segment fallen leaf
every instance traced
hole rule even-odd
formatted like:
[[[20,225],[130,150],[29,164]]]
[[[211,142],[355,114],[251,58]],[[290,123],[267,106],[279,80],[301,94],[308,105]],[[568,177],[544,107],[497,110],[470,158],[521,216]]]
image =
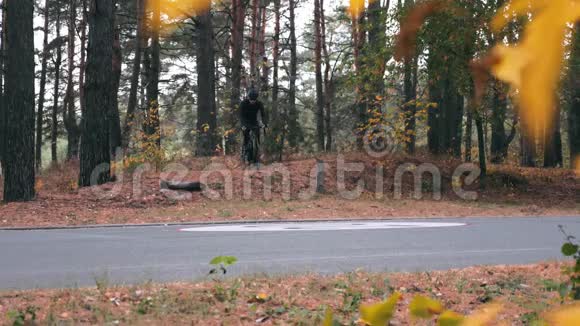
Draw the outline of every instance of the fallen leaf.
[[[382,326],[386,325],[393,316],[395,308],[398,302],[402,295],[398,292],[396,292],[384,301],[380,303],[368,305],[361,305],[360,309],[361,319],[365,324],[373,326]]]
[[[434,315],[439,314],[443,312],[443,305],[439,301],[423,296],[418,295],[414,297],[409,306],[410,313],[413,317],[422,318],[429,318]]]
[[[401,61],[404,58],[409,58],[414,54],[417,34],[427,17],[443,9],[445,5],[445,1],[441,0],[435,0],[431,1],[423,2],[414,7],[402,23],[400,32],[397,36],[396,41],[395,55],[394,56],[397,61]]]

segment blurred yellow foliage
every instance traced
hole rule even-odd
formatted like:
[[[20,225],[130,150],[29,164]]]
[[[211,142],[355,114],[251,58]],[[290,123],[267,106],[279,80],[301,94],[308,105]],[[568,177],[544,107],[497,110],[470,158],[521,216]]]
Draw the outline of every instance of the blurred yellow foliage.
[[[577,304],[566,307],[560,309],[548,314],[547,318],[549,325],[568,326],[575,326],[580,325],[580,305]]]
[[[365,0],[350,0],[350,4],[348,10],[348,11],[352,18],[358,18],[364,10],[365,8]],[[375,1],[377,0],[369,0],[369,4]]]
[[[411,316],[419,318],[429,318],[435,315],[443,312],[443,305],[439,301],[423,296],[417,296],[414,297],[409,306]]]
[[[580,18],[580,1],[576,0],[511,0],[497,14],[491,24],[496,33],[501,31],[509,22],[521,16],[531,17],[525,28],[522,40],[517,45],[507,46],[499,44],[491,51],[495,60],[491,70],[498,78],[511,84],[516,91],[521,109],[521,117],[524,121],[524,125],[529,126],[529,132],[536,136],[540,136],[543,132],[544,128],[548,129],[553,126],[556,101],[556,92],[564,60],[565,46],[565,36],[572,23]]]
[[[460,326],[463,321],[465,317],[455,312],[449,310],[444,312],[439,316],[437,323],[438,326]]]
[[[389,320],[392,318],[397,304],[402,295],[398,292],[395,292],[392,296],[380,303],[368,305],[361,305],[360,307],[361,321],[368,325],[375,326],[380,326],[387,325]]]
[[[465,318],[460,325],[463,326],[482,326],[489,325],[492,321],[496,319],[497,316],[502,309],[502,306],[499,304],[490,304],[477,311],[471,315]]]
[[[154,8],[159,8],[167,20],[177,20],[182,19],[202,13],[210,9],[211,5],[211,0],[147,0],[147,8],[149,12]]]

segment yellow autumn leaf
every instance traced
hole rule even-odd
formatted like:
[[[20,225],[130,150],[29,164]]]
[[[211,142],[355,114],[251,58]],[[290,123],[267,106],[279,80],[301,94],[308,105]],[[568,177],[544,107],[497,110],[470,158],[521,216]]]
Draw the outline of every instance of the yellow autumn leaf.
[[[373,326],[382,326],[386,325],[393,316],[395,308],[401,296],[400,292],[396,292],[384,301],[380,303],[368,305],[361,305],[360,308],[361,320],[368,325]]]
[[[458,326],[462,325],[462,323],[465,317],[455,312],[448,310],[444,312],[439,316],[437,323],[438,326]]]
[[[573,326],[580,325],[580,304],[575,304],[577,305],[568,306],[557,310],[547,315],[547,320],[550,325],[565,326]]]
[[[533,13],[542,8],[546,6],[551,0],[513,0],[504,5],[498,12],[491,22],[491,26],[494,31],[497,32],[504,27],[510,21],[517,17]]]
[[[564,59],[564,39],[570,23],[580,18],[580,1],[574,0],[556,0],[544,1],[515,0],[508,3],[506,8],[512,8],[500,11],[492,23],[497,29],[503,26],[508,19],[513,19],[512,15],[506,15],[506,11],[518,15],[522,15],[531,10],[535,12],[532,20],[526,25],[522,41],[517,45],[509,47],[499,45],[494,48],[493,53],[497,58],[492,68],[492,72],[500,79],[511,84],[517,91],[523,125],[529,126],[531,135],[540,136],[544,129],[549,129],[553,126],[556,101],[556,92]]]
[[[38,179],[35,184],[35,190],[36,192],[40,192],[40,190],[42,190],[44,186],[44,182],[42,180]]]
[[[322,326],[333,326],[333,324],[334,318],[332,309],[329,306],[326,310],[325,315],[325,317],[323,321]]]
[[[506,82],[510,83],[513,87],[518,89],[521,88],[522,82],[522,71],[529,63],[531,59],[529,53],[520,47],[510,47],[499,45],[494,48],[492,55],[501,59],[497,64],[492,67],[492,71],[496,77]]]
[[[365,0],[349,0],[349,6],[348,11],[352,18],[357,18],[361,15],[365,8]],[[369,0],[369,4],[375,1],[377,0]]]
[[[414,297],[409,306],[410,313],[413,317],[422,318],[429,318],[436,314],[440,314],[444,310],[443,306],[440,302],[427,297],[418,295]]]
[[[154,8],[158,8],[162,14],[162,18],[166,20],[164,24],[170,24],[171,21],[183,19],[200,14],[210,9],[212,0],[147,0],[147,10],[150,11]],[[170,25],[162,26],[162,28],[166,28]]]
[[[477,311],[471,315],[465,318],[460,325],[463,326],[485,326],[489,324],[494,320],[495,320],[497,316],[502,309],[502,306],[499,304],[490,304]]]

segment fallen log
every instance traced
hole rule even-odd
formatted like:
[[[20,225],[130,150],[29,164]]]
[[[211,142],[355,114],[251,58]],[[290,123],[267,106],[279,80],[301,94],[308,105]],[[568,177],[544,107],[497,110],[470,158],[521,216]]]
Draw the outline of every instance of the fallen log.
[[[160,188],[162,189],[166,189],[179,191],[200,192],[205,188],[205,187],[206,186],[199,182],[175,182],[162,180],[160,183]]]

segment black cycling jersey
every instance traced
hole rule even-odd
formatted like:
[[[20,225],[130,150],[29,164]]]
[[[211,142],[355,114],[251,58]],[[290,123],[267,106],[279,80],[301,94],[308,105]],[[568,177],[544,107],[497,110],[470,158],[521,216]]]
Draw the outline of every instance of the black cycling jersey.
[[[260,101],[256,101],[252,104],[250,100],[246,99],[240,104],[240,118],[242,126],[248,128],[256,128],[259,126],[258,121],[258,114],[261,114],[262,123],[267,124],[267,118],[264,106]]]

